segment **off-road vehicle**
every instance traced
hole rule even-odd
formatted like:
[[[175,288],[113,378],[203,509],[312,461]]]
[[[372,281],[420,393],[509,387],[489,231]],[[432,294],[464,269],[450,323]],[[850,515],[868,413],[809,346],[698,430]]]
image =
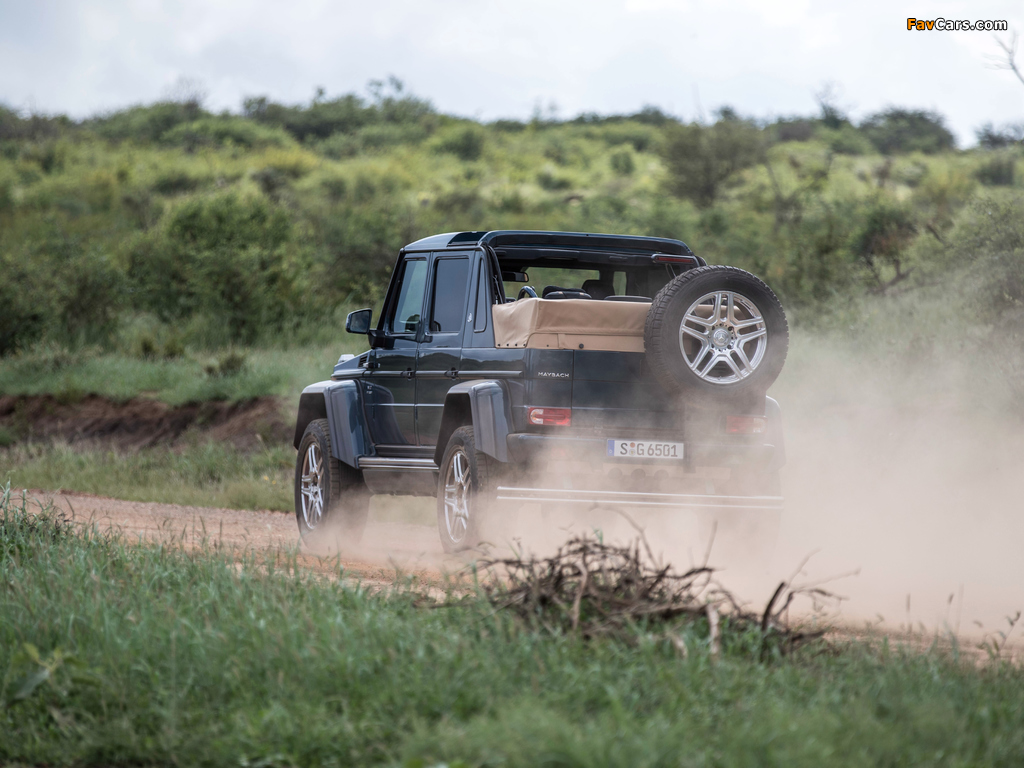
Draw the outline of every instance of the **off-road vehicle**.
[[[308,386],[301,395],[296,426],[295,507],[302,535],[331,525],[354,544],[363,532],[371,494],[436,495],[439,534],[446,552],[476,545],[489,521],[524,501],[589,508],[603,505],[693,510],[705,515],[777,516],[782,503],[778,474],[785,457],[779,405],[765,393],[782,369],[789,343],[786,317],[774,293],[753,274],[729,266],[709,266],[679,239],[535,231],[445,233],[414,242],[400,251],[379,319],[373,325],[370,308],[349,313],[345,330],[368,336],[368,352],[339,359],[330,379]]]

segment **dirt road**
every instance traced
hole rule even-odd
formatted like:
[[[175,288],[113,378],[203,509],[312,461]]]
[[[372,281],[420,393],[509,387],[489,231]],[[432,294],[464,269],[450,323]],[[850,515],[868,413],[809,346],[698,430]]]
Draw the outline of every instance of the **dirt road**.
[[[310,547],[300,541],[294,515],[276,512],[195,507],[156,503],[126,501],[79,493],[49,494],[43,491],[30,491],[29,496],[41,500],[49,500],[80,523],[94,525],[101,530],[118,530],[131,539],[182,543],[189,547],[205,540],[241,550],[248,548],[263,550],[298,550],[301,560],[312,568],[336,570],[339,557],[347,575],[365,581],[391,583],[398,568],[403,572],[434,576],[444,571],[454,571],[466,565],[464,559],[446,556],[442,551],[435,529],[422,525],[378,521],[371,517],[357,554],[326,542]]]

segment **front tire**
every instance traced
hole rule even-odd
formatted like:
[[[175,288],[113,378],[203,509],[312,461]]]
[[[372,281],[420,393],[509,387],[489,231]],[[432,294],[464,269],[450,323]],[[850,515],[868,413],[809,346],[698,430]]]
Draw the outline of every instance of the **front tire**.
[[[341,546],[355,546],[361,540],[369,512],[370,495],[363,481],[361,472],[333,457],[328,423],[325,418],[309,422],[299,446],[295,474],[295,509],[300,534],[304,541],[324,533],[336,534]]]
[[[446,553],[453,553],[477,546],[481,540],[481,534],[489,506],[493,502],[490,498],[493,470],[491,457],[476,450],[474,431],[471,426],[463,426],[454,431],[448,443],[439,470],[437,501],[437,521],[442,546]]]

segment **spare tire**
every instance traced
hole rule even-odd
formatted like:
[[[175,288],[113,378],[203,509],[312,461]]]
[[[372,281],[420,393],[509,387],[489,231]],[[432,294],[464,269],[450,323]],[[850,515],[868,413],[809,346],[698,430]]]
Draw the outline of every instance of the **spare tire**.
[[[644,340],[648,366],[652,374],[667,391],[698,395],[742,394],[767,390],[781,372],[788,350],[788,325],[781,303],[769,287],[753,274],[734,267],[706,266],[687,271],[673,279],[655,297],[646,319]]]

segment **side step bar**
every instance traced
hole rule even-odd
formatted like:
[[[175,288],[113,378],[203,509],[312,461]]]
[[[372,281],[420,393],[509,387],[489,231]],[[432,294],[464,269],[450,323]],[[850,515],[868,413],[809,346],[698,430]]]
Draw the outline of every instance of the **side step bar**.
[[[757,510],[782,510],[784,501],[782,496],[726,496],[641,492],[589,491],[498,486],[497,495],[498,500],[546,502],[612,506],[638,506],[695,509],[719,508]]]
[[[377,457],[359,457],[358,462],[359,469],[383,470],[426,471],[437,471],[437,466],[432,459]]]

